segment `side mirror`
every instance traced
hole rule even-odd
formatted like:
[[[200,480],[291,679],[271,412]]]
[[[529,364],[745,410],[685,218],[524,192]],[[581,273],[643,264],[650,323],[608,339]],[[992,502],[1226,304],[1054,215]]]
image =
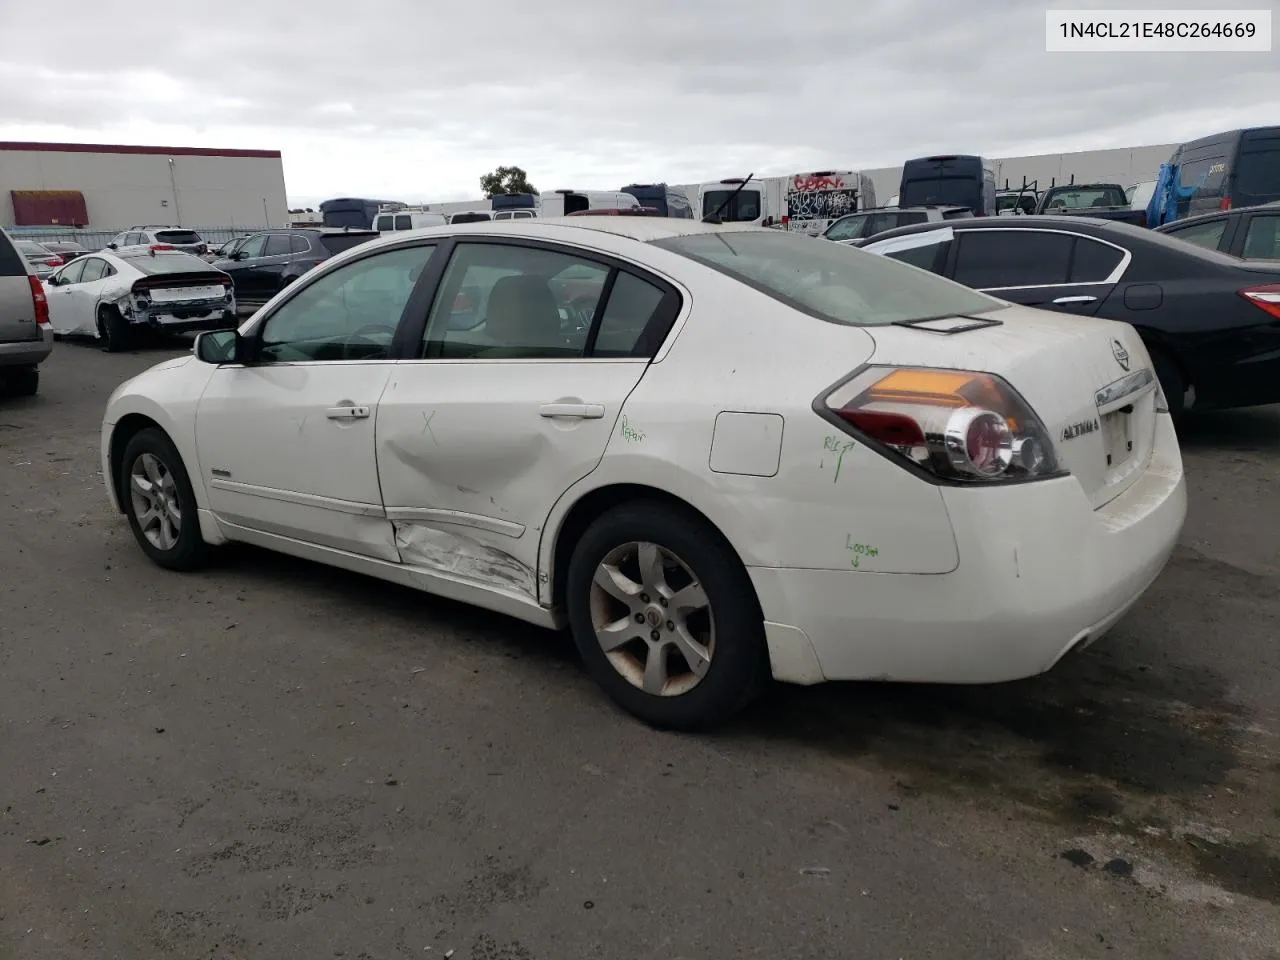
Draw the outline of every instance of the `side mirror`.
[[[60,284],[60,278],[54,275],[51,275],[44,278],[45,283],[50,286],[56,286]]]
[[[114,242],[108,243],[106,248],[112,250],[118,249],[118,245]]]
[[[216,365],[225,363],[242,362],[245,352],[245,341],[236,329],[227,329],[201,332],[197,334],[193,346],[193,353],[200,361]]]
[[[241,251],[237,250],[227,255],[227,258],[234,261],[239,261],[244,259],[244,255]]]

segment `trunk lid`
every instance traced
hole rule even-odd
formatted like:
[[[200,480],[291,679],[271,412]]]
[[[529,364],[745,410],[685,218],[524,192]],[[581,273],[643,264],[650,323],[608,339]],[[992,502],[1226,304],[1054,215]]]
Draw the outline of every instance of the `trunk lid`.
[[[929,330],[931,324],[869,328],[877,344],[871,362],[983,371],[1003,377],[1030,404],[1053,440],[1059,463],[1078,481],[1094,509],[1100,508],[1135,482],[1145,472],[1154,444],[1158,389],[1150,357],[1135,330],[1129,324],[1012,306],[980,317],[1000,320],[1000,324],[946,334]]]

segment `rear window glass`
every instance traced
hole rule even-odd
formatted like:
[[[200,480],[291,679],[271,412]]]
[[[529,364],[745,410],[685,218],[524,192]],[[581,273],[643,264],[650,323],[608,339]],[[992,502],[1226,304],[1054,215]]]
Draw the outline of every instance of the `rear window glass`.
[[[488,221],[492,218],[486,213],[460,213],[454,215],[451,219],[451,224],[459,224]]]
[[[1267,200],[1280,198],[1280,147],[1273,149],[1257,151],[1241,152],[1237,159],[1236,172],[1236,189],[1240,194]]]
[[[48,256],[51,252],[42,245],[36,242],[27,240],[17,240],[15,243],[19,251],[25,256]]]
[[[394,224],[396,230],[408,230],[413,228],[412,217],[409,215],[400,215],[395,217]]]
[[[27,276],[27,268],[24,260],[17,252],[7,235],[0,230],[0,276]]]
[[[870,326],[989,311],[1007,306],[1003,302],[881,256],[866,253],[844,245],[787,232],[768,230],[756,232],[698,234],[655,241],[654,245],[682,255],[740,281],[777,300],[818,318],[845,325]]]
[[[186,253],[176,252],[158,252],[153,256],[149,253],[126,256],[122,258],[139,271],[147,275],[192,272],[220,273],[212,265],[197,257]]]
[[[161,243],[182,244],[197,244],[203,242],[201,237],[197,232],[189,230],[162,230],[155,233],[156,240]]]
[[[374,228],[379,231],[392,231],[394,228],[394,217],[391,215],[381,215],[376,220]]]
[[[1072,209],[1096,207],[1125,206],[1127,202],[1123,190],[1118,187],[1086,187],[1077,189],[1053,191],[1046,209],[1065,208]]]
[[[350,249],[377,237],[377,233],[352,232],[340,234],[323,235],[319,238],[322,246],[332,255]]]

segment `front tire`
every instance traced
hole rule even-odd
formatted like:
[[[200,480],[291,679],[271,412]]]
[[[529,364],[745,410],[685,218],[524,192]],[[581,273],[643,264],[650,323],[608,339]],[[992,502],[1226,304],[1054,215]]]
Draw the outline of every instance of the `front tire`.
[[[210,549],[201,536],[195,498],[190,480],[177,450],[168,436],[159,428],[147,428],[134,435],[127,444],[119,466],[119,487],[130,526],[139,545],[152,561],[163,568],[178,571],[191,571],[205,564]]]
[[[655,727],[682,730],[702,729],[724,722],[748,704],[762,689],[770,674],[762,617],[751,581],[733,549],[715,529],[691,513],[656,502],[638,501],[614,508],[595,520],[574,547],[566,580],[566,606],[574,640],[590,674],[622,708]]]

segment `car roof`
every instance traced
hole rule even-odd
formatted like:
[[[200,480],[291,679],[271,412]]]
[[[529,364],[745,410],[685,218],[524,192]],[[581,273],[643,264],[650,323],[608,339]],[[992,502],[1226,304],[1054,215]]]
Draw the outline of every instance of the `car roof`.
[[[398,231],[394,236],[383,238],[388,244],[412,236],[441,236],[478,234],[498,236],[518,236],[551,240],[560,239],[590,242],[586,234],[601,233],[624,237],[643,242],[697,234],[764,231],[769,229],[746,223],[707,224],[699,220],[642,216],[611,216],[607,217],[559,217],[465,223],[425,228],[413,231]]]

